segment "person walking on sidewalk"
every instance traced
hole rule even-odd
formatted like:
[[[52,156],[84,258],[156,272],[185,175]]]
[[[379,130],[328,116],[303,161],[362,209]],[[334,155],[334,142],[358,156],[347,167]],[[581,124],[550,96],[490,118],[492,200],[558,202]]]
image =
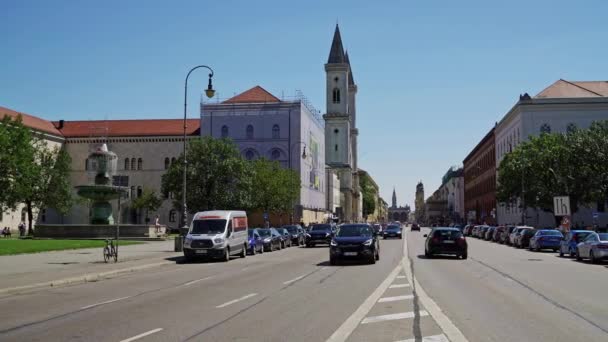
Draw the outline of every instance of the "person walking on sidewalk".
[[[18,226],[19,234],[20,238],[21,237],[25,236],[25,223],[22,221],[21,221]]]
[[[155,218],[155,224],[156,232],[158,235],[161,231],[160,223],[159,218],[159,217],[157,214]]]

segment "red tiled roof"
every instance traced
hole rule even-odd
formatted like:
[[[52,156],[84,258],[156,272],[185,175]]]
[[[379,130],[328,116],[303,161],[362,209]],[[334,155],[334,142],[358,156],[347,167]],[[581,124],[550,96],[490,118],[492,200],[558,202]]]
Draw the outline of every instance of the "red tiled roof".
[[[591,97],[608,97],[608,81],[569,81],[560,79],[549,86],[534,97],[537,98],[568,98]]]
[[[66,137],[112,136],[178,136],[183,135],[183,119],[142,119],[140,120],[110,120],[88,121],[65,121],[62,128],[58,130]],[[186,135],[200,135],[200,119],[187,119]],[[59,127],[60,122],[54,122],[55,127]]]
[[[221,103],[266,103],[271,102],[276,103],[282,101],[258,85]]]
[[[61,136],[61,133],[55,128],[51,122],[25,113],[19,112],[0,106],[0,119],[7,115],[14,118],[21,115],[23,124],[28,127],[35,130],[40,131],[58,136]]]

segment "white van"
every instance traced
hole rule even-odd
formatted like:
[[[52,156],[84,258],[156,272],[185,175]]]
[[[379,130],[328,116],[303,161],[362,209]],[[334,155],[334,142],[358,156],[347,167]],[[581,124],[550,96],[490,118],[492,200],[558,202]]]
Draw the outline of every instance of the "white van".
[[[245,211],[207,211],[195,213],[184,243],[183,250],[186,260],[190,260],[196,257],[217,258],[225,261],[229,260],[231,255],[237,254],[243,258],[246,257],[248,237],[248,225],[247,216]]]

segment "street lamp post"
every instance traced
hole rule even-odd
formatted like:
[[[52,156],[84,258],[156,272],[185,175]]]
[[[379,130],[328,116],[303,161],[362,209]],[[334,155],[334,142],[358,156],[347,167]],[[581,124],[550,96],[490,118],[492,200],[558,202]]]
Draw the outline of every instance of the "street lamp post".
[[[306,149],[306,143],[302,141],[297,141],[290,145],[289,154],[289,168],[292,169],[292,153],[294,146],[301,144],[303,144],[303,151],[301,156],[303,160],[307,158]],[[292,205],[291,223],[294,223],[294,214],[293,212],[295,208],[295,204]],[[298,172],[299,171],[298,175],[301,179],[301,171],[299,168]]]
[[[183,123],[184,127],[183,134],[183,155],[184,159],[183,176],[182,201],[183,207],[182,223],[181,236],[186,232],[188,228],[187,223],[187,198],[186,194],[187,188],[187,150],[186,134],[187,126],[187,94],[188,80],[191,73],[195,70],[201,68],[207,68],[210,72],[208,76],[208,86],[205,93],[208,98],[212,98],[214,96],[215,92],[212,85],[212,79],[214,75],[213,70],[209,67],[205,65],[199,65],[192,68],[187,74],[185,79],[184,94],[184,119]]]

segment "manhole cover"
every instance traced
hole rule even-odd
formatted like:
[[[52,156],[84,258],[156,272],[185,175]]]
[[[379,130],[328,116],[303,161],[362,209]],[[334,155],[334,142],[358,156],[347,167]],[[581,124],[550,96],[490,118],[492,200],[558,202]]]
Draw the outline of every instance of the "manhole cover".
[[[526,259],[529,261],[542,261],[542,259]]]

